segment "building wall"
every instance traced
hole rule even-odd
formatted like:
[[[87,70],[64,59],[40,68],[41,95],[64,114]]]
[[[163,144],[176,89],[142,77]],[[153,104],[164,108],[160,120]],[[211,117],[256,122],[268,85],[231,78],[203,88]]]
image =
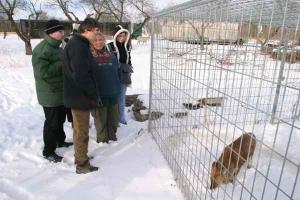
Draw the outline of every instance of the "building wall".
[[[203,36],[211,41],[236,41],[239,37],[238,24],[234,23],[219,23],[197,22],[190,22],[186,21],[182,22],[176,21],[167,21],[162,27],[162,34],[165,39],[176,40],[188,40],[201,38],[202,34],[202,30],[204,30]]]

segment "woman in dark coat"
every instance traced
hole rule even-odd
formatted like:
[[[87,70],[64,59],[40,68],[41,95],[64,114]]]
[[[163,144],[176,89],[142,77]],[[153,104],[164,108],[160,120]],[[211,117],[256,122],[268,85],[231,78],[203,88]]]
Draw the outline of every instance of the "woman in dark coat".
[[[97,65],[95,72],[95,79],[97,84],[97,88],[99,95],[101,99],[102,105],[93,110],[91,113],[94,118],[96,130],[97,130],[97,143],[104,142],[108,143],[109,140],[117,141],[116,133],[118,125],[118,97],[120,93],[120,82],[118,72],[118,61],[115,55],[108,51],[105,45],[105,38],[103,34],[97,33],[96,37],[92,45],[91,50],[95,61]]]
[[[131,83],[131,73],[133,72],[132,68],[130,50],[131,50],[131,46],[129,41],[130,37],[130,34],[128,30],[123,28],[122,26],[118,25],[115,30],[114,33],[113,37],[113,41],[108,44],[109,49],[117,56],[119,63],[119,69],[121,86],[121,90],[120,95],[118,100],[119,122],[123,124],[127,124],[127,121],[125,115],[125,97],[127,88]]]

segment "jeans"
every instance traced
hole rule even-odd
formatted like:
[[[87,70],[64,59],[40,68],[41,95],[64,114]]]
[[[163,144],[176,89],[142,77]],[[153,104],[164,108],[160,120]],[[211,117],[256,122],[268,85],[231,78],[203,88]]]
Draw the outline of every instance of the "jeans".
[[[121,84],[121,90],[118,100],[118,104],[119,118],[119,122],[123,124],[127,124],[126,118],[125,115],[125,98],[127,87],[127,85],[125,84]]]

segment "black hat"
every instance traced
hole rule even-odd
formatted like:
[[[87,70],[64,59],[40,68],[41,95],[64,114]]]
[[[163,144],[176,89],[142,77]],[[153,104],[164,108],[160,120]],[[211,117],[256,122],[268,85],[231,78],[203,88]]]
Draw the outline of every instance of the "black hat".
[[[52,19],[48,21],[46,25],[46,29],[44,31],[48,34],[50,34],[60,30],[64,30],[64,27],[58,20]]]

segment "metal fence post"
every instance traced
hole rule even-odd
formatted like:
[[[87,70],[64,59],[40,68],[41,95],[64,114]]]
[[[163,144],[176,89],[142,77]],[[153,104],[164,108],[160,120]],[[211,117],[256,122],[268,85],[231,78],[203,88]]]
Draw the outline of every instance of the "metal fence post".
[[[148,117],[149,115],[148,126],[148,131],[151,132],[151,127],[152,111],[151,107],[152,101],[152,86],[153,70],[153,59],[154,43],[154,34],[155,36],[154,29],[154,23],[155,19],[153,18],[152,17],[151,28],[151,47],[150,64],[150,80],[149,97],[149,108],[148,112],[149,110]]]
[[[282,58],[280,66],[280,70],[278,76],[276,89],[275,96],[272,108],[271,121],[272,124],[276,123],[275,118],[276,120],[276,115],[278,104],[279,99],[280,95],[281,86],[283,79],[283,74],[286,61],[287,49],[288,47],[287,40],[284,40],[284,45],[283,50],[281,55],[281,49],[277,50],[279,51],[278,53]]]

